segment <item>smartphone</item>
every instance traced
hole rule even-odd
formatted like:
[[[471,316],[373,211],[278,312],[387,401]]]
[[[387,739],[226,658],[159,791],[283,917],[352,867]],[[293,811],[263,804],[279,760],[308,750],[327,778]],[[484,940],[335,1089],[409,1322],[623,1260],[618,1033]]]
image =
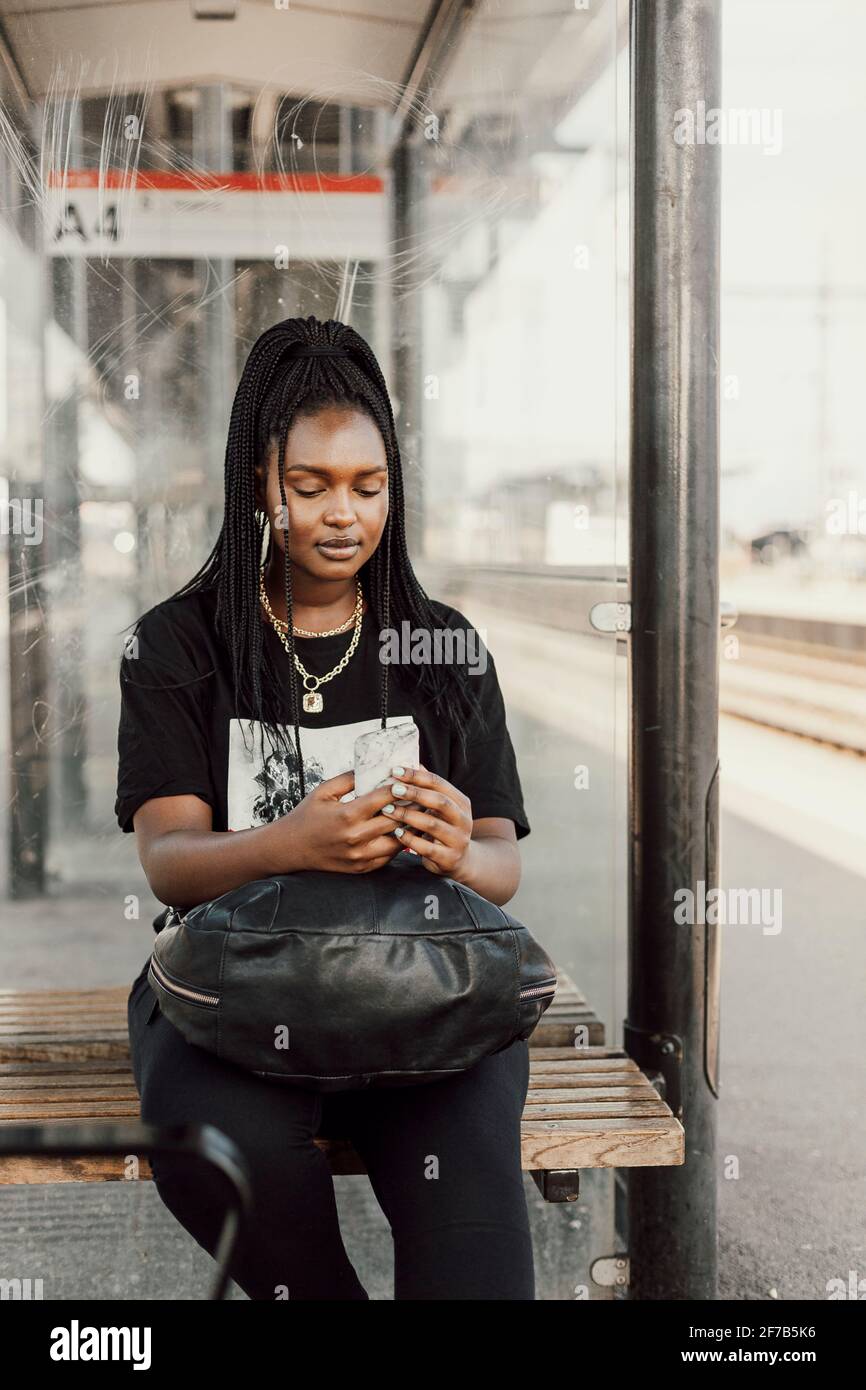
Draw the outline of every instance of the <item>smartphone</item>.
[[[416,767],[420,764],[420,750],[419,729],[412,719],[359,734],[354,745],[355,796],[360,796],[394,779],[393,766]],[[393,797],[394,804],[410,807],[419,805],[409,797]]]
[[[360,796],[393,779],[392,768],[396,766],[417,767],[420,762],[420,743],[418,727],[412,719],[359,734],[354,743],[354,757],[355,795]],[[394,798],[404,805],[410,798]]]

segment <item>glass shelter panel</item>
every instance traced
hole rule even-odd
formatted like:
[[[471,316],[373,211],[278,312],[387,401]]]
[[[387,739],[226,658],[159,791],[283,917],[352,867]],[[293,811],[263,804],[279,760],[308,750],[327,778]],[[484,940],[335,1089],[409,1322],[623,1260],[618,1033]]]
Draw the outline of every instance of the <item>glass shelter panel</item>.
[[[422,0],[336,5],[208,5],[3,8],[0,120],[0,596],[4,655],[0,667],[0,892],[7,929],[0,936],[2,988],[54,989],[129,984],[150,947],[157,902],[140,867],[134,835],[120,833],[115,818],[120,655],[131,623],[199,571],[220,533],[227,429],[238,378],[253,342],[276,321],[300,315],[351,322],[375,350],[391,392],[402,453],[410,556],[429,595],[455,606],[480,632],[499,674],[532,833],[521,842],[523,878],[509,909],[532,929],[586,997],[612,1045],[621,1042],[625,959],[626,667],[623,642],[593,626],[592,610],[625,599],[627,412],[627,8],[622,0],[443,7],[434,25]],[[610,1226],[612,1174],[598,1175]],[[565,1289],[587,1277],[563,1258]],[[613,1238],[600,1227],[598,1254]]]

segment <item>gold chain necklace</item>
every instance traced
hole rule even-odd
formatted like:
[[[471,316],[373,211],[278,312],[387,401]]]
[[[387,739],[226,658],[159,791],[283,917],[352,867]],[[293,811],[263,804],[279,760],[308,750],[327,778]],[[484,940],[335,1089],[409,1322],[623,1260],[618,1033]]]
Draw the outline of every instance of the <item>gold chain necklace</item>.
[[[325,637],[338,634],[348,629],[356,621],[357,603],[352,615],[337,627],[333,629],[322,631],[307,630],[293,625],[293,634],[311,637]],[[265,569],[264,563],[260,569],[260,594],[263,605],[275,628],[279,631],[279,629],[288,630],[288,622],[278,618],[274,615],[269,603],[264,581]],[[360,582],[356,575],[356,599],[361,591]]]
[[[318,637],[326,637],[339,634],[354,624],[355,618],[354,613],[336,628],[324,631],[307,630],[293,625],[293,632],[295,636]],[[273,624],[283,631],[288,631],[288,625],[287,621],[274,617]]]
[[[307,672],[295,652],[294,657],[295,668],[302,677],[305,692],[302,703],[304,711],[308,713],[318,713],[323,710],[324,704],[322,695],[318,693],[318,687],[330,680],[344,669],[357,647],[360,637],[363,615],[363,593],[360,580],[356,575],[356,602],[352,620],[355,627],[352,639],[346,652],[336,666],[321,678]],[[286,634],[280,630],[280,620],[276,618],[269,602],[264,582],[264,566],[260,572],[260,597],[263,607],[287,653],[291,654]],[[307,634],[318,636],[332,635],[340,629],[335,629],[328,633]],[[288,621],[282,624],[288,631]]]

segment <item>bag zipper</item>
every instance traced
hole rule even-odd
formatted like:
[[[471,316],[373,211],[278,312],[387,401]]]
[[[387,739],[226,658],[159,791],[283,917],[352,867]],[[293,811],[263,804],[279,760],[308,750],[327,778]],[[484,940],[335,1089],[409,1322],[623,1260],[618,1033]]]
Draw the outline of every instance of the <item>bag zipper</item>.
[[[180,984],[169,977],[164,967],[159,964],[154,953],[152,953],[149,968],[156,981],[166,992],[184,1000],[211,1007],[218,1007],[220,1000],[218,995],[196,990]]]
[[[557,986],[557,979],[546,981],[537,985],[522,987],[519,992],[519,996],[521,1000],[549,994],[554,994]]]
[[[169,977],[164,967],[159,964],[154,953],[151,955],[150,968],[158,984],[169,993],[183,999],[211,1007],[217,1007],[220,1001],[218,995],[196,990],[180,984]],[[519,991],[519,998],[523,1000],[555,994],[558,980],[553,979],[535,985],[522,987]]]

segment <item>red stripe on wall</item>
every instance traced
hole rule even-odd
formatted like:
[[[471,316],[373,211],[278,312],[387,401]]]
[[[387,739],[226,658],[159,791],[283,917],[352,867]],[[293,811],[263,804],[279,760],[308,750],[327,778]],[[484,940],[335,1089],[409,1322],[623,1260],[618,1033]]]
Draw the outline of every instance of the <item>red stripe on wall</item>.
[[[384,180],[377,176],[304,173],[294,174],[239,172],[217,172],[131,171],[120,169],[102,170],[49,170],[46,181],[49,187],[63,187],[67,189],[139,189],[181,191],[258,192],[353,193],[383,193]]]

